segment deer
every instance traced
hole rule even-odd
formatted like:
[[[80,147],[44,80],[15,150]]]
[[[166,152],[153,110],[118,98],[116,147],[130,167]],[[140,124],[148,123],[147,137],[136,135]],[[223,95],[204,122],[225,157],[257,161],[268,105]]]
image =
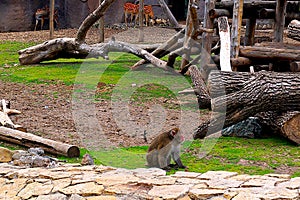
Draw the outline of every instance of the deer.
[[[47,6],[43,7],[45,8],[37,9],[37,11],[35,13],[35,18],[36,22],[35,26],[34,31],[36,31],[37,26],[39,22],[40,20],[41,22],[41,29],[42,31],[45,19],[49,20],[48,19],[50,18],[49,14],[50,15],[49,7]],[[54,22],[58,25],[58,11],[59,10],[55,9],[54,14],[54,19],[53,17]]]
[[[124,4],[124,10],[125,24],[128,25],[127,18],[128,20],[128,14],[130,14],[130,22],[132,22],[134,17],[135,25],[138,18],[139,8],[139,4],[135,4],[127,2],[127,3]],[[145,5],[144,8],[144,12],[146,24],[148,27],[149,17],[153,19],[154,19],[154,15],[153,10],[151,5]]]

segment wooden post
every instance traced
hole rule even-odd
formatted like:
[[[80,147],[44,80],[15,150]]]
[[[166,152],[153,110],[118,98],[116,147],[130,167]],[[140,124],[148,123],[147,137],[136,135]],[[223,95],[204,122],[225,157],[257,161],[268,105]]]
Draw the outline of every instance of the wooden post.
[[[53,39],[54,31],[54,14],[55,4],[55,0],[51,0],[50,2],[50,6],[48,7],[50,7],[50,11],[49,16],[50,14],[49,21],[49,25],[50,35],[50,39]]]
[[[275,24],[274,28],[275,38],[275,42],[283,42],[283,33],[285,22],[285,15],[287,4],[287,0],[277,0],[276,9]]]
[[[104,16],[102,16],[99,20],[99,40],[100,44],[102,42],[104,42],[104,22],[105,24],[104,20]],[[102,2],[102,0],[99,0],[99,6]]]
[[[246,46],[249,45],[251,46],[254,45],[255,31],[256,22],[256,18],[252,17],[248,19],[246,23],[246,29],[244,43]]]
[[[209,63],[210,65],[211,55],[212,36],[212,33],[210,32],[203,32],[202,37],[202,43],[201,60],[201,64],[200,62],[201,68],[201,72],[202,76],[204,79],[205,81],[208,77],[209,73],[211,69],[208,66]],[[210,10],[215,8],[215,1],[213,0],[205,0],[204,20],[203,28],[206,29],[213,29],[214,25],[214,19],[210,18],[209,12]]]
[[[177,28],[178,26],[179,28],[179,25],[176,19],[173,15],[169,8],[168,7],[164,0],[158,0],[159,3],[163,10],[167,15],[170,20],[170,22],[173,26]]]
[[[237,58],[239,54],[240,40],[241,34],[241,30],[243,11],[243,6],[244,0],[234,0],[233,15],[232,23],[232,27],[231,46],[231,57]]]
[[[138,41],[140,42],[144,42],[144,37],[143,26],[144,10],[144,0],[140,0],[139,3],[139,14],[138,12],[139,20],[139,36]]]
[[[220,37],[221,44],[220,57],[220,61],[221,71],[232,71],[231,67],[230,58],[230,30],[227,17],[219,17],[218,20],[219,33]]]
[[[186,22],[184,44],[183,43],[184,50],[184,54],[183,52],[182,59],[180,69],[182,70],[188,63],[190,59],[190,52],[189,43],[193,30],[193,26],[191,16],[191,5],[193,0],[189,0],[187,15]]]

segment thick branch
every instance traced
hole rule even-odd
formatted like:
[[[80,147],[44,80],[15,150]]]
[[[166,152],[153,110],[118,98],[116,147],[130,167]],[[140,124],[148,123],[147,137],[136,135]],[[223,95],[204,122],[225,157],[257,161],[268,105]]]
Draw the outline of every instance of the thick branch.
[[[115,0],[103,0],[102,2],[97,9],[92,12],[83,22],[79,28],[76,37],[76,41],[80,43],[83,43],[85,40],[86,35],[91,26],[96,22],[103,16],[104,16],[104,13],[107,9]]]

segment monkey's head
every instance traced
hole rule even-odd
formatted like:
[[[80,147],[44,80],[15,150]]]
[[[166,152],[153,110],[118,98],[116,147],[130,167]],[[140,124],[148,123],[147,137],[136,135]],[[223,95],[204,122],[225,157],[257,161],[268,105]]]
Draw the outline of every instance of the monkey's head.
[[[184,137],[183,136],[180,132],[179,128],[176,127],[176,128],[171,129],[169,132],[170,136],[176,140],[180,143],[184,141]]]

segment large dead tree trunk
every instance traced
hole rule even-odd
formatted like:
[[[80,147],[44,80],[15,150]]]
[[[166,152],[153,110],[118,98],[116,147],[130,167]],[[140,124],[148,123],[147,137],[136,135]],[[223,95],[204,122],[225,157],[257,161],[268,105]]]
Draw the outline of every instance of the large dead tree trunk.
[[[33,134],[27,133],[20,131],[4,127],[0,127],[0,140],[1,140],[28,147],[39,147],[43,149],[45,151],[53,154],[62,155],[70,157],[79,157],[80,151],[78,147],[76,146],[58,142],[40,137]]]
[[[219,72],[217,71],[210,74],[209,83],[209,92],[212,97],[212,109],[215,113],[215,118],[209,122],[202,124],[194,134],[194,138],[200,138],[208,134],[216,133],[222,129],[245,119],[249,117],[254,116],[258,113],[270,111],[284,112],[287,111],[300,111],[300,78],[298,74],[278,73],[261,72],[254,74],[250,74],[231,72]]]

